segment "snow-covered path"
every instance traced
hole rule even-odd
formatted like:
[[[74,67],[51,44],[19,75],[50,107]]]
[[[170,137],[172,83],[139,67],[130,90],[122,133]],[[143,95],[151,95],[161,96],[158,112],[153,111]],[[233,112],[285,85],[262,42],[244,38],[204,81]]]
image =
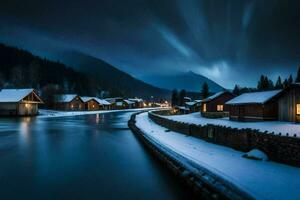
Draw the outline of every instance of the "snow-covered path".
[[[149,137],[170,151],[174,153],[174,152],[208,169],[224,178],[250,194],[257,199],[268,199],[272,200],[279,199],[300,200],[300,168],[293,167],[281,164],[270,162],[251,160],[242,157],[243,152],[236,151],[230,148],[225,147],[209,143],[199,139],[174,132],[165,132],[166,129],[156,124],[149,119],[147,113],[143,113],[136,116],[136,125]]]
[[[200,125],[213,124],[229,127],[236,128],[247,128],[258,129],[263,132],[266,131],[271,132],[269,133],[273,132],[276,134],[282,133],[280,134],[285,135],[289,132],[289,136],[294,136],[295,133],[297,137],[300,137],[300,124],[297,124],[290,122],[268,121],[264,122],[244,122],[230,121],[229,118],[211,119],[202,117],[198,111],[197,113],[195,113],[184,115],[163,116],[163,117],[177,121],[183,122]]]

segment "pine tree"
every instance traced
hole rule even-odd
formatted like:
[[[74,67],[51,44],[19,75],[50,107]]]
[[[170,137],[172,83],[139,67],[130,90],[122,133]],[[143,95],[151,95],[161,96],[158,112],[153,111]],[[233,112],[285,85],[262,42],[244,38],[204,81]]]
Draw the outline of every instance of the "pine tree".
[[[201,91],[203,99],[207,98],[209,95],[209,87],[207,83],[205,82],[202,86],[202,91]]]
[[[276,89],[282,89],[283,87],[282,80],[281,82],[281,78],[279,75],[275,86]]]
[[[171,102],[172,106],[174,106],[178,105],[178,93],[176,89],[175,88],[172,92]]]
[[[290,86],[293,82],[293,78],[291,74],[288,79],[288,83]]]
[[[288,85],[288,80],[286,78],[283,83],[283,87],[284,89],[288,87],[289,83]]]
[[[184,97],[186,97],[186,92],[184,89],[180,91],[179,96],[179,104],[180,106],[184,106]]]
[[[300,83],[300,67],[298,67],[297,74],[297,78],[296,76],[295,82]]]
[[[236,84],[233,90],[233,94],[238,95],[240,95],[240,87]]]
[[[258,80],[257,89],[259,90],[263,90],[264,89],[264,85],[265,79],[264,75],[261,75],[260,78],[259,82]]]

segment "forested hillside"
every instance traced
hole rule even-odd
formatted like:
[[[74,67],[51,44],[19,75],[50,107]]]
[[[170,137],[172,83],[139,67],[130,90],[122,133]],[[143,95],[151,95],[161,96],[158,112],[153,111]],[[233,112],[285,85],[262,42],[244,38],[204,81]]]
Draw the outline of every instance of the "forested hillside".
[[[86,73],[81,70],[77,71],[60,62],[55,62],[35,56],[26,51],[0,44],[0,88],[17,88],[32,87],[42,91],[61,93],[77,93],[81,95],[105,96],[120,96],[131,97],[136,96],[146,98],[153,96],[156,98],[165,98],[169,97],[169,91],[154,87],[150,85],[138,80],[123,72],[114,68],[108,64],[101,61],[105,64],[105,68],[102,67],[98,69],[100,61],[95,59],[91,62],[81,63],[81,67],[88,69],[93,69],[93,71],[87,70],[90,73]]]

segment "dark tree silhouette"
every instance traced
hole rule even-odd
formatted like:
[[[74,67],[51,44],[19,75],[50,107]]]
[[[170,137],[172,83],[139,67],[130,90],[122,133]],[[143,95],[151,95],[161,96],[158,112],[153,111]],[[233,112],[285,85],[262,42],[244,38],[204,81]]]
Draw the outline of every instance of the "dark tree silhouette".
[[[180,106],[184,106],[184,97],[186,97],[186,92],[184,89],[180,91],[179,96],[179,104]]]
[[[275,89],[282,89],[283,87],[282,80],[281,82],[281,78],[279,75],[278,78],[276,82]]]
[[[178,105],[178,93],[176,89],[175,88],[172,92],[171,102],[172,106],[174,106]]]
[[[204,100],[206,98],[209,96],[209,87],[207,83],[205,82],[204,84],[203,82],[202,89],[201,93]]]
[[[300,67],[298,67],[297,74],[297,78],[296,76],[295,82],[300,83]]]

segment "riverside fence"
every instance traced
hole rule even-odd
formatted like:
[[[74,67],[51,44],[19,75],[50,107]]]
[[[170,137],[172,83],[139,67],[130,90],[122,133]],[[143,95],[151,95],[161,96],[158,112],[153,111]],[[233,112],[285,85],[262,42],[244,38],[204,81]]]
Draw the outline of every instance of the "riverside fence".
[[[211,124],[203,125],[205,126],[200,125],[185,123],[172,120],[168,119],[163,116],[168,114],[168,111],[153,111],[149,112],[149,118],[158,124],[172,131],[178,132],[187,135],[202,139],[208,142],[233,148],[240,151],[247,152],[253,149],[258,149],[266,153],[271,161],[282,163],[295,166],[300,167],[300,138],[281,135],[276,135],[273,133],[266,132],[262,132],[258,130],[250,129],[240,129],[222,126]]]

